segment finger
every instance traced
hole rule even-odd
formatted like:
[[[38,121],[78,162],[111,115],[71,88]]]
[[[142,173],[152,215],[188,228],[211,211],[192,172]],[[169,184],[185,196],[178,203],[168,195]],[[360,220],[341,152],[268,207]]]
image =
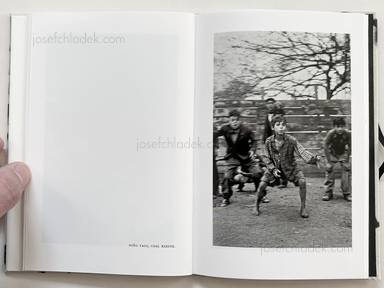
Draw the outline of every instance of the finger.
[[[7,162],[7,154],[5,150],[4,149],[5,144],[3,140],[0,137],[0,167],[5,165]]]
[[[31,174],[29,168],[24,163],[16,162],[0,168],[0,217],[2,216],[10,209],[19,201],[21,197],[23,192],[28,184],[31,178]]]

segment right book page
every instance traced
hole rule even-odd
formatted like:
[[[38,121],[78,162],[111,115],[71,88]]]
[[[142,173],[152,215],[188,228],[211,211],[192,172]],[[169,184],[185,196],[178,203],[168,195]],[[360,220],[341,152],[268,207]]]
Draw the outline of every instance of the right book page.
[[[299,12],[291,11],[240,11],[229,13],[205,14],[197,16],[196,49],[195,137],[206,144],[194,154],[194,273],[219,277],[257,279],[328,279],[367,278],[373,274],[369,264],[369,202],[373,187],[370,172],[372,165],[372,120],[369,59],[369,15],[355,13]]]

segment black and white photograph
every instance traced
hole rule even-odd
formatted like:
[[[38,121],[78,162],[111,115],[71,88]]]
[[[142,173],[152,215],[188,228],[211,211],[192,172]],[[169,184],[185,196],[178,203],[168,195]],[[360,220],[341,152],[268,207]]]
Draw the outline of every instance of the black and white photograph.
[[[352,216],[351,161],[352,157],[351,136],[351,78],[350,35],[341,33],[314,33],[282,31],[241,31],[235,32],[216,33],[214,37],[213,171],[213,245],[229,247],[282,248],[315,248],[352,247]]]

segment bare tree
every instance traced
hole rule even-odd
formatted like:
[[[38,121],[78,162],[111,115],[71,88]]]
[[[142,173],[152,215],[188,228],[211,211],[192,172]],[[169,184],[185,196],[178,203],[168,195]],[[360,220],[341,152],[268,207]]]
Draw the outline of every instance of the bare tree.
[[[254,92],[254,85],[236,78],[228,82],[228,87],[222,91],[219,91],[215,93],[214,97],[217,98],[238,99]]]
[[[283,32],[268,32],[269,34],[265,41],[255,41],[240,39],[232,37],[232,49],[240,49],[244,52],[249,53],[258,53],[265,56],[265,63],[258,69],[251,65],[243,65],[244,67],[241,74],[234,83],[248,83],[248,92],[250,86],[256,91],[262,91],[269,97],[273,97],[280,94],[288,95],[293,98],[316,98],[320,89],[324,89],[327,100],[342,92],[350,92],[350,38],[348,34],[303,33]]]

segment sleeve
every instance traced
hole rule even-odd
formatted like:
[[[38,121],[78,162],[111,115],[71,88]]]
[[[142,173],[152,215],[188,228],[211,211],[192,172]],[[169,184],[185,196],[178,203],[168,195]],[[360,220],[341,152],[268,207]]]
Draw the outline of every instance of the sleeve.
[[[271,171],[275,169],[275,166],[272,160],[271,153],[271,148],[270,150],[271,145],[270,144],[270,140],[267,140],[265,143],[264,151],[263,152],[260,156],[260,157],[265,165],[269,171]]]
[[[249,132],[249,145],[251,150],[253,150],[256,154],[257,148],[257,141],[255,133],[251,130]]]
[[[223,125],[222,127],[219,128],[221,129],[214,128],[213,134],[214,138],[214,140],[217,140],[218,137],[226,135],[225,134],[225,129]]]
[[[348,149],[348,155],[351,155],[352,151],[352,148],[351,144],[352,146],[351,136],[351,132],[349,131],[347,131],[347,135],[348,139],[347,137]]]
[[[331,149],[331,141],[333,133],[332,130],[328,132],[326,137],[324,141],[324,153],[327,160],[329,163],[332,154]]]
[[[316,156],[314,155],[303,147],[296,139],[294,142],[294,144],[295,152],[308,164],[316,164]]]
[[[218,137],[226,135],[225,134],[225,129],[224,127],[226,126],[221,126],[220,129],[218,129],[215,127],[214,126],[213,133],[213,147],[214,149],[218,149],[219,148],[219,144]]]
[[[213,146],[214,150],[217,148],[218,144],[218,130],[216,126],[214,126],[213,129]]]
[[[268,138],[271,133],[271,130],[270,125],[268,120],[268,116],[266,116],[266,118],[264,122],[263,140],[263,143],[265,143],[267,138]]]

